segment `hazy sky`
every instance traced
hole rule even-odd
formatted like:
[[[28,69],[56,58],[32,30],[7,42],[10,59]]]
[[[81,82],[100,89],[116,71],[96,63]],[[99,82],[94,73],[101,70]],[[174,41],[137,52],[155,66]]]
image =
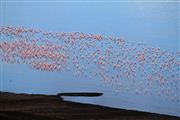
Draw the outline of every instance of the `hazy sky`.
[[[178,4],[173,2],[171,3],[162,2],[158,3],[150,2],[118,2],[114,3],[108,2],[3,2],[2,7],[2,20],[3,25],[9,25],[31,27],[49,31],[70,32],[75,31],[79,31],[87,33],[94,33],[107,35],[120,36],[124,37],[128,41],[142,42],[146,43],[151,46],[158,47],[172,51],[177,51],[178,47],[178,16],[179,12],[178,8]]]

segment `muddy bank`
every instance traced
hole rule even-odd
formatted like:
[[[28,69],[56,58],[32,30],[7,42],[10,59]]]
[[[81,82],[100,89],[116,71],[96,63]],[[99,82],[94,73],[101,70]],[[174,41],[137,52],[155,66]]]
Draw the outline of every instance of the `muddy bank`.
[[[54,95],[38,95],[22,94],[18,94],[10,93],[2,92],[4,93],[0,93],[0,119],[3,120],[180,120],[180,118],[171,116],[162,115],[143,112],[133,111],[121,109],[117,109],[100,106],[94,105],[84,104],[72,102],[64,101],[61,97]]]

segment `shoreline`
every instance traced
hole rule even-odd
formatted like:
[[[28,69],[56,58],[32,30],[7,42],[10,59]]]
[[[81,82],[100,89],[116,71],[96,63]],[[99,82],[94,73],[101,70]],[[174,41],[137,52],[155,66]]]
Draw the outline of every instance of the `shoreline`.
[[[143,112],[137,111],[120,109],[107,107],[98,105],[94,105],[81,103],[67,101],[63,100],[63,98],[57,95],[52,95],[34,94],[16,93],[4,92],[0,92],[0,119],[3,120],[56,120],[122,120],[120,119],[127,120],[176,120],[180,120],[180,118],[178,117],[171,116],[152,113]]]

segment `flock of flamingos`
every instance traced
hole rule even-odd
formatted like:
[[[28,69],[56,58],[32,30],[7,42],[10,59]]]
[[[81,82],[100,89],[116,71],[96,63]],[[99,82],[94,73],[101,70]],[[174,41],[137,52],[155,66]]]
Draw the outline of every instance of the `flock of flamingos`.
[[[179,102],[178,97],[178,85],[180,81],[179,75],[180,61],[180,52],[172,53],[162,49],[158,48],[150,47],[143,43],[136,43],[127,41],[122,38],[118,37],[100,35],[88,34],[81,32],[73,32],[69,33],[61,32],[48,32],[37,29],[33,29],[29,28],[9,26],[5,26],[0,28],[1,37],[0,46],[0,58],[1,62],[5,62],[11,64],[25,64],[31,68],[37,70],[52,72],[73,71],[77,77],[80,75],[92,79],[101,80],[105,85],[109,86],[118,93],[123,92],[130,92],[139,95],[155,95],[158,97],[162,97],[167,100],[169,99],[175,102]]]

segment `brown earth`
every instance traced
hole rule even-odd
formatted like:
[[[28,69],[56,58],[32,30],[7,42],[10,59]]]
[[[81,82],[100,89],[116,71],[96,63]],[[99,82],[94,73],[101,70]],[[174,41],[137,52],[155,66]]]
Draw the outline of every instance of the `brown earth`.
[[[0,92],[0,120],[180,120],[180,118],[176,117],[157,114],[143,112],[133,111],[121,109],[117,109],[100,106],[87,104],[84,104],[73,102],[64,101],[61,97],[54,95],[49,96],[47,95],[36,95],[22,94],[18,94],[2,92],[1,94]]]

